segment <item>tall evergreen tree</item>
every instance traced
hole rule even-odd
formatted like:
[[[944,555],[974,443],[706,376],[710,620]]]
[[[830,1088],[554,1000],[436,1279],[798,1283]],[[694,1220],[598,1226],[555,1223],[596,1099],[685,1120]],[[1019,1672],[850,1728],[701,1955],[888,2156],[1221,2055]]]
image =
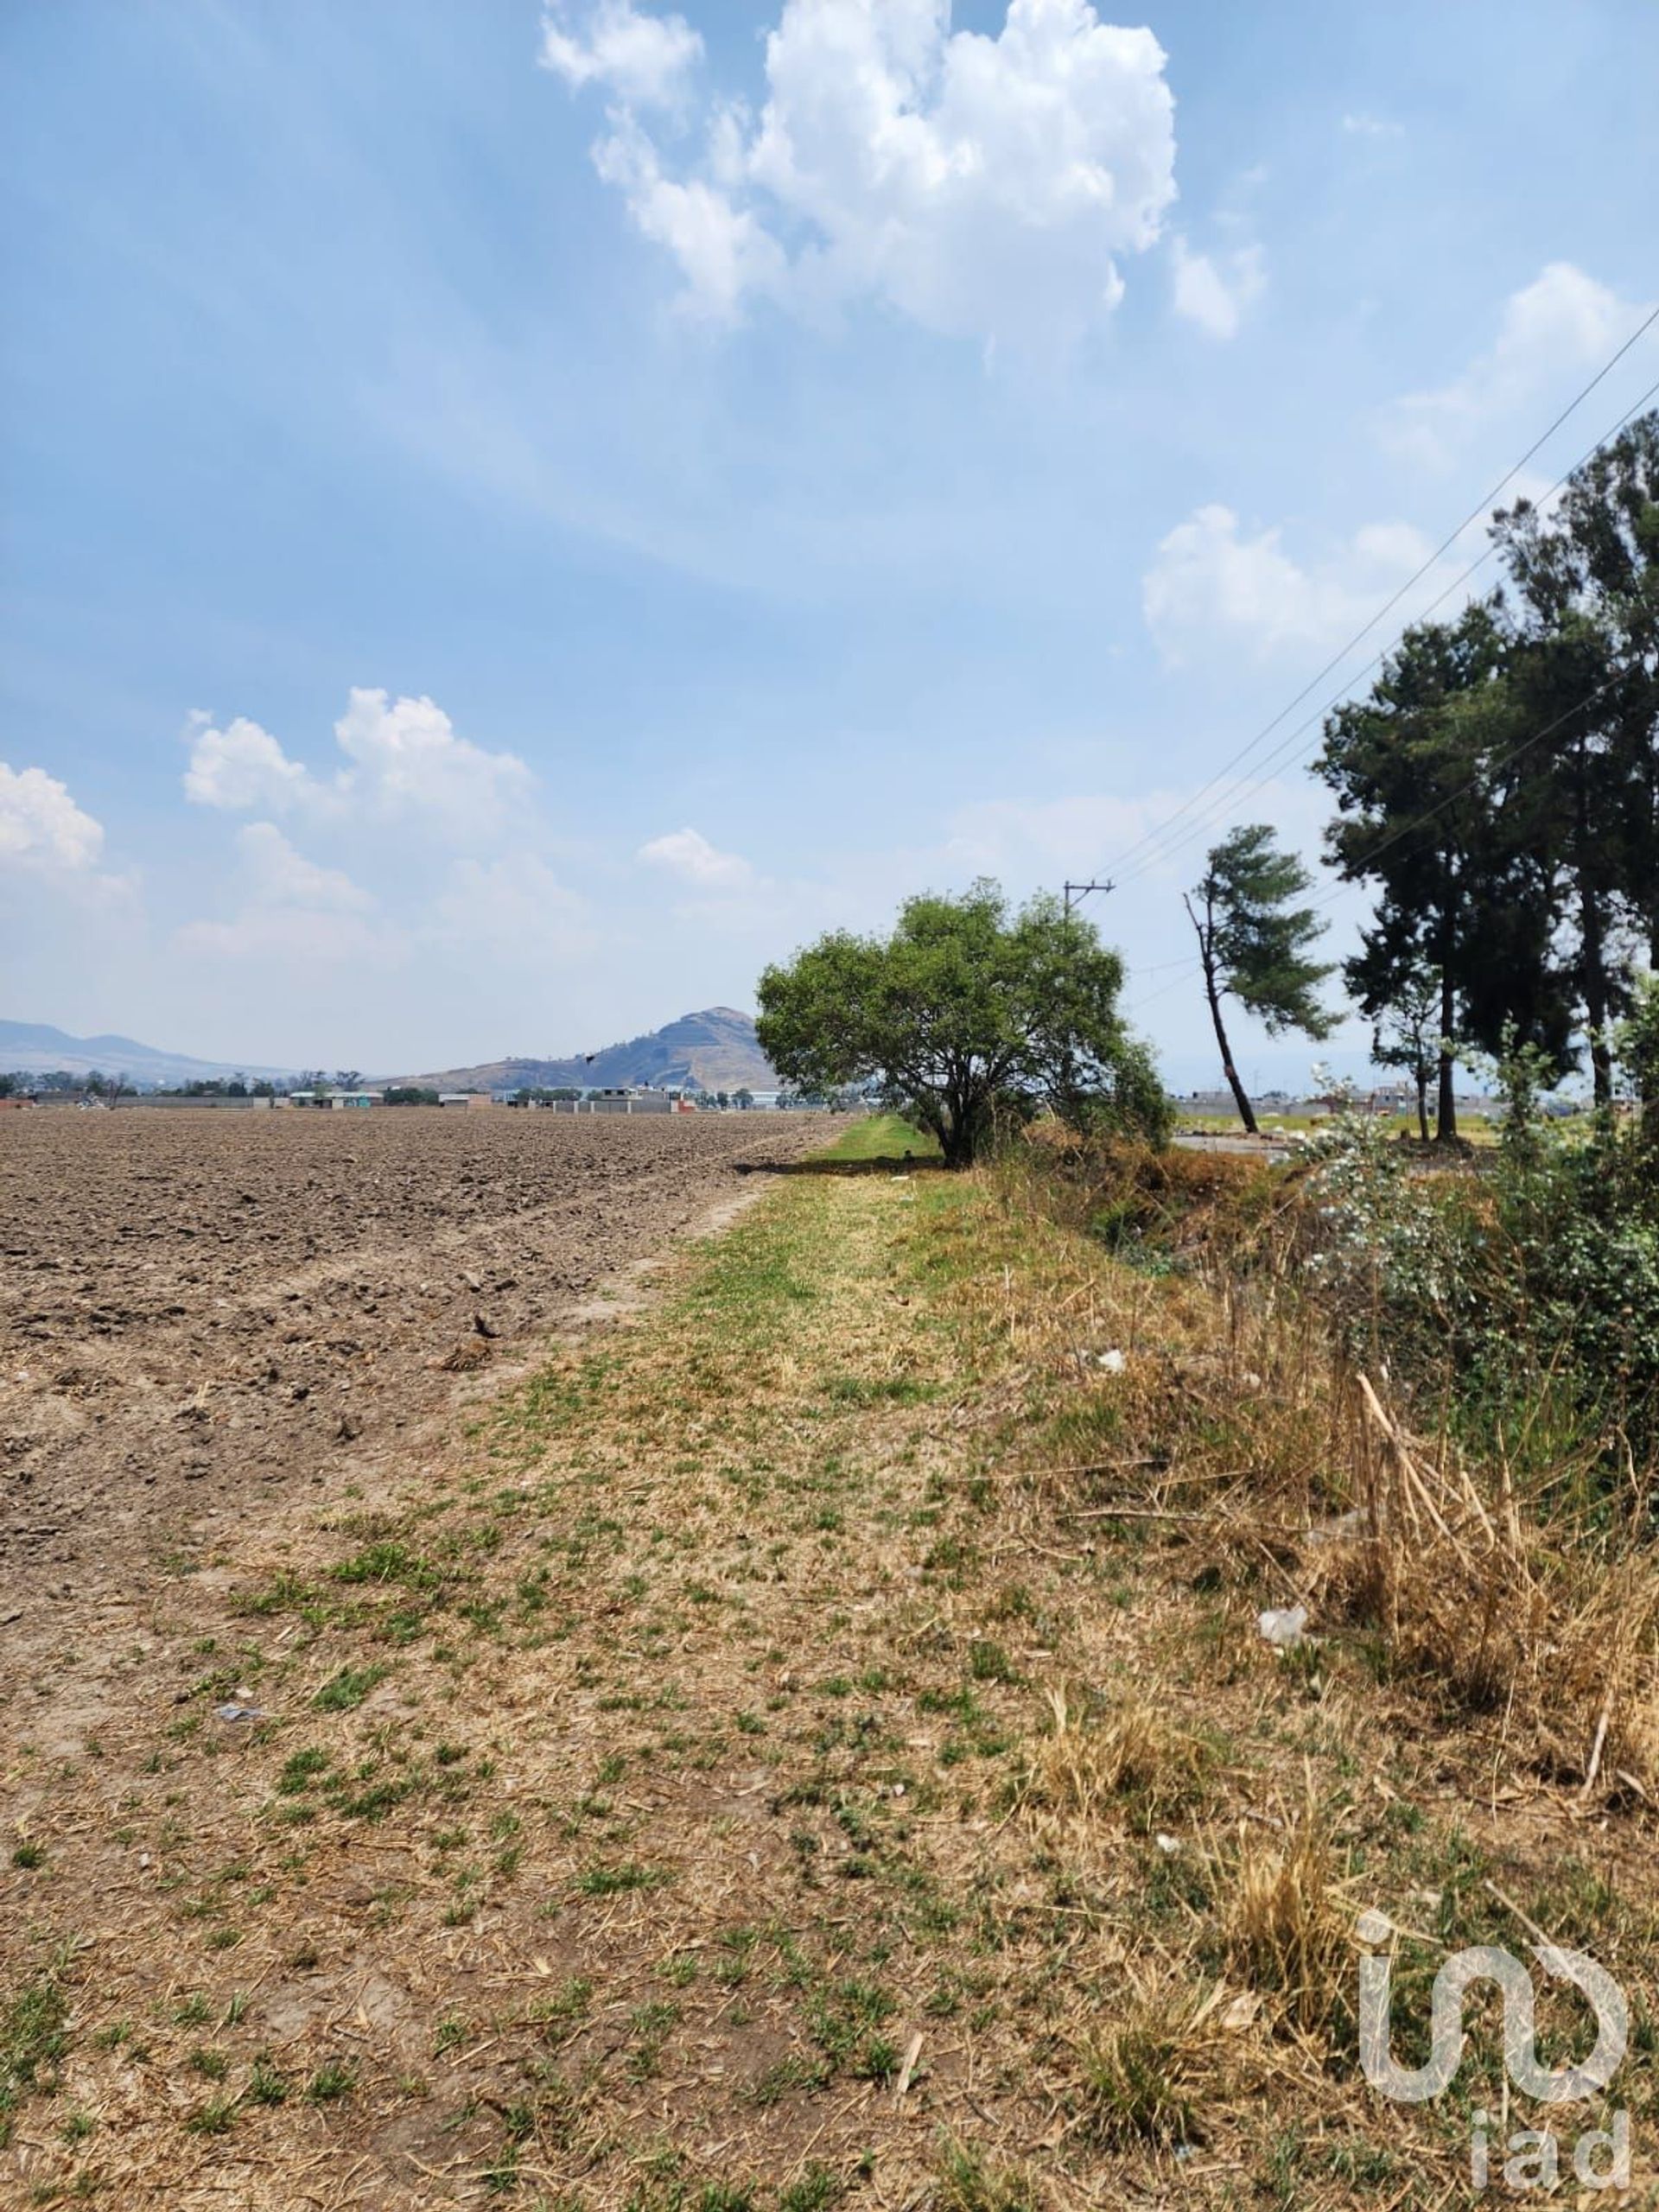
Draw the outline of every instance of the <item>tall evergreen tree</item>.
[[[1534,816],[1572,885],[1576,940],[1573,974],[1591,1041],[1598,1101],[1611,1096],[1611,1022],[1630,1002],[1632,935],[1643,940],[1649,962],[1659,969],[1659,411],[1635,422],[1573,474],[1557,508],[1548,517],[1525,501],[1496,518],[1494,530],[1519,599],[1523,649],[1516,658],[1515,679],[1526,696],[1528,719],[1543,734],[1525,753]]]
[[[1236,1071],[1221,1004],[1229,995],[1262,1021],[1271,1036],[1294,1029],[1317,1039],[1328,1036],[1336,1020],[1317,1001],[1318,987],[1334,969],[1309,957],[1325,927],[1310,907],[1294,906],[1313,881],[1299,860],[1275,849],[1271,827],[1259,824],[1237,829],[1209,853],[1204,878],[1183,899],[1198,938],[1205,991],[1225,1076],[1246,1130],[1257,1133],[1254,1108]]]
[[[1458,1046],[1471,1043],[1497,1051],[1508,1026],[1565,1066],[1572,1019],[1552,946],[1559,902],[1555,868],[1529,842],[1500,762],[1513,753],[1517,707],[1505,680],[1508,641],[1495,602],[1477,602],[1453,622],[1408,629],[1366,697],[1343,704],[1328,718],[1316,771],[1336,793],[1339,813],[1325,833],[1332,861],[1344,880],[1375,884],[1378,907],[1348,976],[1373,1020],[1400,997],[1424,964],[1432,969],[1439,985],[1436,1136],[1446,1141],[1456,1135],[1455,1068]]]

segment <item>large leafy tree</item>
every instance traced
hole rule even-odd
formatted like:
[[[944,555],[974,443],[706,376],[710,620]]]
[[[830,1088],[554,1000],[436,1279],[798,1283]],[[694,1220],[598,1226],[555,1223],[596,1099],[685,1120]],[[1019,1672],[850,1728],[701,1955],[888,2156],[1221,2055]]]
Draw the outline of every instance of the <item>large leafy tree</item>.
[[[1571,1003],[1554,946],[1560,909],[1559,868],[1529,833],[1529,810],[1516,801],[1521,716],[1507,677],[1510,641],[1495,602],[1476,602],[1454,622],[1408,629],[1366,697],[1344,703],[1327,720],[1317,771],[1336,793],[1339,812],[1325,835],[1331,859],[1344,880],[1375,885],[1377,908],[1346,975],[1364,1013],[1374,1020],[1402,995],[1425,965],[1436,976],[1440,994],[1436,1135],[1444,1141],[1457,1135],[1454,1076],[1458,1048],[1471,1045],[1497,1052],[1508,1033],[1547,1052],[1559,1068],[1570,1063]]]
[[[1598,1101],[1611,1097],[1611,1022],[1630,1001],[1632,937],[1644,939],[1649,962],[1659,967],[1659,413],[1650,413],[1629,427],[1572,475],[1560,504],[1547,516],[1526,501],[1496,518],[1494,530],[1519,601],[1520,633],[1513,679],[1524,697],[1530,729],[1521,759],[1537,836],[1558,861],[1569,891],[1573,936],[1570,975],[1590,1043]]]
[[[759,1043],[785,1083],[807,1094],[864,1084],[935,1135],[950,1166],[969,1166],[1001,1120],[1023,1121],[1046,1106],[1077,1121],[1100,1120],[1161,1139],[1168,1113],[1148,1052],[1127,1032],[1118,1007],[1123,964],[1089,924],[1045,895],[1012,912],[998,885],[982,879],[960,896],[926,894],[908,899],[887,938],[832,932],[760,978]]]
[[[1298,904],[1313,882],[1299,859],[1277,849],[1270,825],[1256,824],[1236,829],[1209,853],[1204,878],[1183,898],[1198,941],[1204,984],[1225,1076],[1247,1131],[1257,1133],[1255,1110],[1236,1070],[1223,1011],[1223,999],[1230,995],[1274,1036],[1294,1029],[1317,1039],[1330,1034],[1336,1020],[1318,1001],[1319,987],[1334,969],[1311,957],[1324,929],[1313,909]]]

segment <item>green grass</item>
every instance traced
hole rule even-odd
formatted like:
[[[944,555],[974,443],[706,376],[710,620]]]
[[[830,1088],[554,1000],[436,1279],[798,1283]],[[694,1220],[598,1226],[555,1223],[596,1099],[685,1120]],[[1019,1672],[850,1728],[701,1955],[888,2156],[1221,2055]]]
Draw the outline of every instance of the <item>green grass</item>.
[[[900,1160],[907,1151],[918,1159],[938,1160],[940,1152],[936,1140],[895,1114],[873,1114],[845,1131],[817,1157],[832,1160],[856,1161],[880,1159]]]

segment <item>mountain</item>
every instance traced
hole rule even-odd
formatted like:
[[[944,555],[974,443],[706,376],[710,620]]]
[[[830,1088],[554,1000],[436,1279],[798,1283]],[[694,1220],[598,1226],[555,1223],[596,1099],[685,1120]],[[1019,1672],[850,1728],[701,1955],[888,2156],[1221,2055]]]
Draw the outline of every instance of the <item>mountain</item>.
[[[392,1079],[445,1089],[501,1090],[581,1085],[607,1088],[647,1085],[661,1088],[700,1087],[707,1090],[775,1090],[779,1080],[759,1048],[753,1020],[734,1008],[715,1007],[684,1015],[657,1032],[604,1048],[589,1059],[583,1054],[559,1059],[509,1058],[492,1063]]]
[[[81,1077],[98,1070],[106,1075],[120,1075],[137,1085],[153,1086],[233,1077],[279,1078],[293,1071],[246,1064],[238,1067],[173,1053],[116,1034],[77,1038],[49,1025],[0,1020],[0,1072],[39,1075],[61,1071]]]

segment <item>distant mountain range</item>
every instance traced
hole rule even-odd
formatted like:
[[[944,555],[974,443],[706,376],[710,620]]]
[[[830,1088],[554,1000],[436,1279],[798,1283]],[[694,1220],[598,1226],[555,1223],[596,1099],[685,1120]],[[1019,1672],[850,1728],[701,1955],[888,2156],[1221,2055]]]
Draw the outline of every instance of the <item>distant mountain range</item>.
[[[117,1034],[78,1038],[52,1026],[0,1020],[0,1072],[43,1075],[60,1071],[79,1077],[97,1071],[107,1076],[120,1076],[140,1086],[167,1086],[197,1080],[227,1079],[239,1074],[251,1079],[281,1079],[293,1071],[250,1064],[236,1066],[169,1052]]]
[[[557,1059],[517,1058],[387,1079],[448,1089],[503,1090],[525,1087],[653,1085],[661,1088],[699,1086],[707,1090],[773,1090],[779,1081],[758,1046],[753,1020],[736,1009],[717,1007],[686,1014],[659,1031],[585,1055]],[[282,1080],[296,1071],[270,1066],[212,1062],[162,1050],[117,1034],[78,1038],[49,1025],[0,1020],[0,1072],[39,1076],[62,1071],[77,1077],[98,1072],[121,1076],[139,1087],[163,1087],[237,1076]]]
[[[390,1079],[446,1089],[500,1091],[524,1088],[655,1086],[660,1089],[699,1086],[708,1091],[778,1089],[778,1078],[759,1047],[753,1020],[734,1008],[715,1007],[684,1015],[656,1032],[584,1055],[554,1059],[510,1058],[490,1063]]]

